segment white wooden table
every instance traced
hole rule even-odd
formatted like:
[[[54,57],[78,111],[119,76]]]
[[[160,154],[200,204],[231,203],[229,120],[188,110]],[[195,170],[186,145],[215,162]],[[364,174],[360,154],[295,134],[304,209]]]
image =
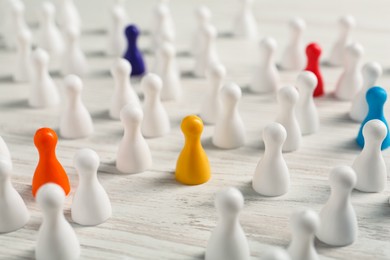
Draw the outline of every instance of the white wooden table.
[[[180,131],[180,121],[184,116],[199,112],[200,103],[208,86],[205,79],[197,79],[186,76],[182,78],[184,96],[181,102],[165,102],[173,128],[170,134],[162,138],[148,139],[153,157],[153,168],[140,174],[126,175],[117,173],[114,164],[117,147],[122,135],[121,123],[108,118],[108,100],[113,90],[113,81],[108,71],[114,59],[104,55],[109,1],[97,0],[93,1],[79,0],[78,5],[84,21],[82,46],[87,54],[92,74],[84,78],[83,100],[93,117],[96,133],[90,137],[80,140],[59,140],[57,151],[58,157],[70,177],[73,193],[78,183],[77,175],[72,165],[73,156],[78,149],[88,147],[96,150],[102,159],[99,178],[111,198],[114,216],[104,224],[94,227],[84,227],[71,223],[80,239],[83,259],[202,259],[207,241],[217,219],[213,203],[215,193],[224,187],[233,186],[239,188],[245,196],[245,206],[240,219],[248,238],[253,259],[257,259],[268,249],[274,246],[286,247],[290,241],[289,217],[295,209],[310,208],[318,212],[329,196],[328,175],[331,168],[340,165],[350,165],[360,151],[354,141],[359,125],[350,121],[346,116],[351,104],[334,100],[330,95],[315,100],[322,120],[319,134],[304,137],[301,150],[284,155],[291,172],[291,189],[288,194],[275,198],[260,197],[251,189],[251,179],[258,161],[264,152],[261,143],[261,132],[264,126],[275,119],[276,104],[274,96],[251,95],[246,90],[251,78],[257,55],[257,44],[229,38],[219,38],[217,44],[219,54],[228,71],[228,81],[237,82],[244,90],[239,109],[247,128],[247,145],[237,150],[221,150],[213,147],[210,141],[213,131],[213,126],[205,126],[202,141],[212,166],[212,178],[208,183],[198,186],[184,186],[176,182],[173,174],[177,158],[183,145],[183,137]],[[61,106],[51,109],[33,109],[28,107],[27,100],[29,84],[16,84],[10,79],[15,57],[14,51],[1,48],[0,53],[0,134],[6,141],[12,154],[14,166],[13,183],[24,199],[31,213],[31,219],[24,228],[10,234],[0,234],[0,259],[33,259],[36,239],[42,216],[31,194],[31,181],[38,157],[32,138],[37,128],[46,126],[58,129]],[[388,49],[390,32],[388,14],[390,4],[387,0],[369,1],[365,0],[355,1],[263,0],[256,2],[255,8],[262,34],[274,37],[279,43],[278,56],[288,37],[286,23],[291,16],[302,16],[309,25],[304,38],[308,41],[318,41],[326,52],[337,34],[336,21],[341,14],[350,13],[357,17],[358,25],[352,36],[366,47],[365,61],[378,61],[386,67],[390,65]],[[390,191],[377,194],[367,194],[354,191],[352,199],[359,220],[359,238],[352,246],[332,249],[318,242],[316,246],[323,259],[390,259],[390,208],[388,202]],[[188,49],[195,22],[193,13],[196,6],[206,3],[213,12],[213,21],[221,33],[230,31],[236,1],[208,0],[172,0],[171,5],[178,32],[177,46],[180,53]],[[130,19],[147,32],[152,8],[156,1],[127,0],[126,4]],[[341,69],[323,68],[326,90],[331,93]],[[36,25],[38,1],[25,1],[27,5],[27,16],[30,24]],[[190,71],[194,65],[191,56],[180,55],[178,62],[183,73]],[[282,84],[293,84],[298,72],[281,72]],[[65,217],[70,221],[71,194],[66,200]],[[141,49],[148,49],[150,39],[143,35],[140,40]],[[378,83],[388,89],[389,75],[385,73]],[[154,56],[146,54],[147,65],[152,67]],[[384,155],[389,167],[390,154],[385,150]],[[61,87],[62,79],[57,76],[54,81]],[[134,86],[140,94],[139,82],[134,80]]]

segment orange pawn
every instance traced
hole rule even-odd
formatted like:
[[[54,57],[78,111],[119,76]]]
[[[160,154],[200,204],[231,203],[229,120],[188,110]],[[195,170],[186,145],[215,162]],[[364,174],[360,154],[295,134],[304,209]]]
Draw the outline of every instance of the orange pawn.
[[[64,169],[56,157],[55,150],[58,138],[56,132],[49,128],[41,128],[36,131],[34,138],[34,143],[39,153],[39,161],[33,177],[32,186],[32,193],[35,198],[36,193],[41,186],[47,183],[53,183],[57,184],[62,187],[66,195],[68,195],[70,191],[70,185],[68,177]]]
[[[175,176],[176,180],[184,184],[191,185],[196,185],[201,184],[206,182],[210,179],[211,175],[210,165],[206,154],[201,144],[201,134],[203,130],[203,124],[202,120],[198,117],[194,115],[190,115],[183,119],[181,125],[181,129],[185,137],[185,142],[184,147],[181,152],[177,161]]]

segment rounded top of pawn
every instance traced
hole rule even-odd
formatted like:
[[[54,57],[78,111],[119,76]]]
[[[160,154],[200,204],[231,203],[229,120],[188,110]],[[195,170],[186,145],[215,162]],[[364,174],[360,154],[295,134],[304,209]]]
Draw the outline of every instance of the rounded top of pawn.
[[[154,92],[158,92],[162,90],[163,84],[162,79],[156,74],[152,73],[148,73],[142,78],[141,85],[144,92],[148,92],[150,91]]]
[[[82,91],[83,85],[82,80],[76,75],[71,74],[71,75],[66,76],[64,80],[64,83],[66,90],[76,93],[80,93]]]
[[[295,30],[302,30],[306,28],[306,24],[305,20],[301,19],[303,18],[298,17],[294,17],[290,19],[289,24],[290,28],[294,29]]]
[[[366,97],[367,102],[370,107],[371,104],[375,104],[382,105],[386,102],[387,98],[387,94],[386,90],[381,87],[377,86],[375,86],[367,90]]]
[[[356,23],[356,22],[355,18],[351,15],[346,15],[341,17],[340,16],[339,23],[340,25],[344,27],[349,28],[355,27]]]
[[[24,12],[25,10],[25,6],[23,2],[21,1],[13,1],[11,5],[12,12],[15,14],[20,14]]]
[[[203,22],[207,21],[211,19],[212,14],[209,8],[203,5],[201,6],[199,6],[195,11],[195,13],[198,19],[202,22]]]
[[[54,15],[55,11],[55,5],[50,2],[44,2],[42,5],[42,10],[44,14],[49,16]]]
[[[155,11],[157,15],[161,18],[162,18],[167,15],[170,11],[169,12],[169,7],[168,7],[165,2],[164,4],[163,2],[159,4],[156,7]]]
[[[312,56],[317,57],[321,55],[322,50],[320,46],[316,43],[311,43],[309,44],[308,44],[306,48],[306,52],[307,56]]]
[[[13,167],[12,162],[10,158],[5,156],[0,156],[0,179],[5,179],[9,177],[12,173],[12,171]]]
[[[217,31],[216,27],[210,24],[206,26],[205,29],[205,35],[210,38],[215,38],[217,35]]]
[[[318,81],[317,77],[316,76],[313,72],[309,71],[302,71],[298,76],[296,86],[300,89],[306,89],[313,90],[316,88]]]
[[[265,253],[261,259],[264,260],[289,260],[291,259],[288,254],[284,249],[278,248],[274,248],[276,249],[269,250]]]
[[[77,27],[73,26],[68,26],[65,31],[66,33],[67,38],[71,40],[75,40],[76,38],[80,36],[80,31]]]
[[[130,25],[126,27],[125,32],[125,33],[127,37],[128,38],[133,37],[131,38],[138,37],[139,33],[140,33],[138,28],[136,28],[138,27],[134,25]]]
[[[172,43],[168,42],[164,42],[162,47],[161,50],[163,54],[164,55],[168,57],[173,57],[175,56],[175,52],[176,52],[174,47]]]
[[[346,189],[347,190],[352,190],[355,185],[357,180],[356,178],[356,174],[352,168],[348,166],[339,166],[334,168],[333,168],[330,173],[329,179],[331,187],[342,188]]]
[[[53,150],[53,147],[55,147],[58,139],[56,132],[53,129],[49,128],[41,128],[36,131],[36,132],[34,136],[34,143],[38,150]]]
[[[235,83],[231,82],[226,84],[225,84],[221,91],[221,97],[226,101],[234,102],[235,103],[239,101],[242,95],[241,88]]]
[[[364,54],[364,49],[362,45],[356,42],[352,43],[347,46],[346,47],[346,51],[347,53],[350,57],[359,58]]]
[[[31,34],[30,30],[26,29],[24,29],[20,31],[17,36],[19,42],[24,43],[31,41],[32,34]]]
[[[299,97],[299,94],[295,87],[291,86],[285,86],[281,88],[280,88],[278,92],[277,98],[280,104],[294,104],[298,101]]]
[[[226,75],[226,69],[224,65],[218,62],[217,63],[213,63],[208,71],[208,77],[224,78]]]
[[[78,150],[75,154],[74,159],[74,165],[78,172],[81,173],[96,173],[100,163],[100,159],[98,155],[94,150],[86,148]]]
[[[120,117],[121,121],[125,123],[125,124],[129,123],[136,124],[140,124],[143,118],[143,112],[139,107],[135,106],[132,104],[127,104],[121,109],[120,113]]]
[[[287,133],[285,128],[280,124],[276,122],[274,122],[269,124],[264,128],[263,133],[263,138],[264,142],[271,141],[276,145],[280,145],[284,143],[287,137]]]
[[[320,220],[318,215],[315,211],[307,209],[300,211],[294,212],[291,218],[291,225],[295,232],[302,232],[310,234],[315,234],[319,228],[320,226]]]
[[[117,58],[119,59],[116,59],[111,68],[111,73],[113,76],[116,75],[120,74],[123,75],[128,75],[130,78],[130,72],[131,74],[132,67],[129,61],[125,59],[121,58]]]
[[[49,54],[44,49],[38,48],[36,49],[35,49],[32,55],[33,59],[36,63],[43,64],[47,64],[49,61]]]
[[[185,136],[186,135],[199,135],[202,133],[203,129],[203,121],[198,116],[194,115],[189,115],[184,118],[181,123],[181,129]]]
[[[275,39],[271,37],[264,37],[260,42],[260,48],[265,50],[271,52],[275,51],[277,47],[277,43]]]
[[[371,120],[366,123],[363,128],[363,136],[366,138],[370,138],[378,141],[381,143],[387,135],[387,128],[385,124],[380,120],[376,119],[372,120]]]
[[[370,77],[376,79],[380,77],[382,75],[383,71],[382,66],[377,62],[368,62],[366,63],[365,63],[362,69],[363,76],[367,78],[368,77]]]
[[[215,201],[215,206],[217,210],[227,215],[230,213],[231,214],[235,214],[239,213],[242,209],[244,205],[244,198],[241,192],[237,189],[233,187],[232,187],[225,189],[217,193]]]
[[[36,196],[36,200],[39,205],[42,209],[47,210],[59,208],[63,206],[65,199],[65,193],[63,189],[59,185],[52,183],[48,183],[46,184],[41,186],[38,190]]]

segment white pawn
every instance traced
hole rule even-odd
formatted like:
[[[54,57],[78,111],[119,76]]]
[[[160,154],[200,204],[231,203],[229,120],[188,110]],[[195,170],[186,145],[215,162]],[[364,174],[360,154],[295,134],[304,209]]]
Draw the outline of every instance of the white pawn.
[[[141,126],[143,118],[143,113],[141,109],[133,106],[129,104],[124,107],[121,111],[120,116],[122,123],[124,127],[124,135],[119,145],[117,153],[117,157],[116,166],[119,171],[127,174],[142,172],[150,168],[152,164],[152,158],[150,150],[148,145],[141,133]]]
[[[306,28],[306,23],[302,18],[296,17],[291,19],[289,23],[290,33],[290,40],[283,53],[280,65],[282,69],[289,70],[300,70],[304,69],[305,64],[306,60],[305,48],[303,40],[303,33]]]
[[[63,52],[65,47],[63,38],[55,22],[55,14],[56,10],[54,5],[50,2],[44,2],[42,6],[42,15],[40,24],[39,41],[39,46],[45,50],[53,57],[59,57]]]
[[[13,74],[13,79],[18,82],[26,82],[30,80],[32,72],[31,57],[31,32],[28,30],[24,30],[19,33],[17,41],[17,48],[16,63],[15,70]]]
[[[275,52],[277,47],[277,42],[272,38],[268,37],[263,39],[260,43],[260,56],[259,63],[256,67],[254,72],[254,76],[250,88],[253,92],[260,93],[267,93],[274,92],[278,90],[279,80],[279,75],[274,59]]]
[[[69,75],[65,77],[64,82],[66,101],[65,107],[61,117],[59,131],[62,137],[71,139],[82,138],[86,137],[90,135],[94,132],[93,122],[90,114],[86,108],[82,101],[81,95],[83,87],[83,83],[79,77],[75,75]]]
[[[376,62],[369,62],[364,65],[362,69],[363,83],[362,88],[359,92],[355,97],[352,103],[352,106],[349,114],[350,118],[358,122],[363,122],[363,121],[367,115],[368,111],[368,105],[366,99],[366,93],[371,87],[375,86],[378,79],[382,74],[383,72],[382,68],[380,64]]]
[[[65,32],[70,28],[74,28],[79,31],[81,31],[81,20],[80,15],[77,9],[73,0],[61,0],[59,11],[58,20],[59,24],[64,32]]]
[[[256,20],[253,13],[253,4],[254,0],[239,0],[241,6],[238,9],[238,15],[237,15],[233,29],[233,32],[234,36],[247,39],[256,40],[257,40],[259,34],[258,33],[258,28]]]
[[[144,117],[142,123],[141,129],[143,136],[148,137],[159,137],[168,134],[171,128],[169,118],[165,108],[161,102],[160,98],[160,94],[163,84],[161,78],[155,74],[149,73],[142,79],[141,84],[144,94],[144,102],[143,109]]]
[[[262,260],[291,260],[290,256],[288,254],[285,249],[279,248],[274,248],[276,249],[269,250],[265,253],[261,259]]]
[[[201,50],[199,52],[195,57],[195,65],[194,74],[199,77],[205,77],[206,73],[214,63],[218,63],[219,61],[218,55],[216,49],[215,42],[216,44],[217,31],[215,27],[211,25],[206,25],[208,26],[204,26],[201,34],[204,39],[204,43]]]
[[[240,191],[231,187],[219,192],[216,196],[215,202],[215,206],[218,212],[219,218],[216,228],[214,229],[208,242],[205,254],[205,260],[250,260],[250,253],[247,238],[239,222],[239,215],[244,205],[244,198]]]
[[[298,101],[299,97],[298,91],[292,86],[287,86],[280,89],[277,96],[278,104],[279,108],[278,115],[276,121],[277,122],[283,125],[287,133],[287,137],[282,149],[283,152],[289,152],[297,150],[299,148],[301,141],[301,131],[295,112],[295,108]]]
[[[30,215],[26,206],[22,198],[12,185],[11,181],[11,177],[13,169],[12,164],[10,157],[5,155],[1,154],[0,159],[0,205],[1,209],[0,214],[0,233],[5,233],[15,231],[21,228],[29,221]]]
[[[73,27],[69,27],[65,32],[66,46],[65,51],[63,54],[63,62],[62,73],[63,75],[74,74],[79,76],[83,76],[87,73],[88,67],[87,61],[85,55],[81,49],[79,41],[80,35],[80,31]]]
[[[343,100],[352,100],[361,89],[362,87],[363,80],[362,76],[361,63],[362,56],[364,52],[363,48],[360,44],[356,43],[352,43],[346,47],[345,56],[344,70],[340,77],[338,82],[336,86],[335,93],[334,93],[337,98]]]
[[[108,36],[107,51],[108,55],[116,56],[117,57],[121,57],[124,53],[126,49],[126,44],[127,46],[126,40],[125,33],[124,33],[126,25],[127,17],[126,11],[123,6],[123,2],[118,2],[111,8],[110,15],[111,24],[109,28]]]
[[[152,33],[152,49],[156,49],[162,43],[162,39],[163,35],[168,35],[172,36],[173,40],[175,37],[175,29],[169,7],[167,3],[161,2],[156,7],[154,14],[155,21],[154,23],[154,27]]]
[[[60,100],[56,85],[49,74],[48,70],[49,56],[45,50],[38,48],[33,52],[32,58],[34,70],[34,74],[33,78],[32,87],[30,93],[29,102],[30,106],[39,108],[43,108],[53,106],[59,104]]]
[[[0,135],[0,156],[6,157],[11,159],[11,155],[8,147],[6,143],[2,137]]]
[[[165,66],[167,55],[169,55],[169,53],[167,53],[167,50],[163,50],[164,46],[166,46],[166,44],[174,46],[174,40],[173,36],[166,33],[161,34],[161,40],[160,44],[156,48],[155,55],[155,59],[152,71],[153,72],[160,76],[163,75],[163,74],[165,70]],[[175,59],[175,57],[172,58]],[[176,66],[175,63],[174,66]],[[176,55],[175,53],[174,56]]]
[[[222,107],[217,116],[217,120],[215,126],[214,133],[212,139],[213,144],[219,148],[228,149],[233,149],[238,148],[244,145],[245,143],[246,130],[243,122],[238,110],[238,103],[242,95],[240,87],[234,83],[228,83],[223,87],[221,91],[220,96],[222,103]]]
[[[177,67],[175,56],[176,56],[176,52],[173,44],[167,42],[162,45],[163,46],[159,49],[161,58],[161,68],[162,70],[160,75],[163,82],[163,87],[161,93],[161,100],[178,100],[182,95],[182,90],[180,84],[180,76],[179,71]]]
[[[337,39],[334,43],[332,47],[328,58],[327,61],[330,65],[337,66],[341,66],[344,64],[345,52],[345,48],[349,43],[350,45],[350,35],[352,30],[356,23],[354,17],[350,15],[347,15],[340,18],[338,24],[339,22],[339,35]]]
[[[313,93],[317,85],[318,80],[314,73],[308,71],[304,71],[299,74],[297,79],[296,86],[299,92],[299,100],[297,104],[296,111],[297,120],[298,120],[302,134],[305,135],[309,135],[318,132],[320,124],[318,112],[315,104],[313,98]]]
[[[197,27],[194,33],[194,35],[192,39],[192,49],[191,51],[194,56],[198,55],[202,50],[205,43],[205,36],[203,32],[204,28],[211,24],[211,20],[212,14],[210,10],[210,9],[205,6],[200,6],[195,10],[195,14],[197,22]]]
[[[352,168],[347,166],[334,167],[330,174],[329,179],[331,190],[330,196],[327,202],[319,214],[321,225],[319,230],[316,235],[319,240],[331,246],[346,246],[351,244],[357,239],[358,226],[356,214],[350,200],[352,190],[356,183],[356,174]]]
[[[131,84],[130,80],[130,76],[132,68],[130,63],[126,59],[118,58],[114,63],[111,69],[111,75],[113,76],[115,83],[114,91],[113,95],[111,99],[111,104],[109,110],[109,114],[111,118],[116,119],[120,119],[120,111],[125,105],[129,104],[140,107],[140,102],[138,97]]]
[[[205,123],[210,124],[215,124],[217,120],[217,116],[219,112],[222,108],[220,97],[220,92],[222,88],[224,81],[226,77],[226,69],[221,63],[217,63],[212,65],[208,73],[208,78],[209,84],[207,92],[206,97],[203,102],[200,112],[200,116]]]
[[[288,192],[290,184],[290,177],[289,170],[282,154],[282,147],[287,135],[285,128],[280,123],[271,123],[264,128],[263,135],[263,139],[265,146],[265,150],[263,158],[258,163],[253,177],[252,184],[253,189],[258,193],[267,196],[280,196],[285,194]]]
[[[79,176],[79,183],[73,198],[71,209],[71,216],[73,221],[81,225],[97,225],[106,221],[112,214],[111,202],[105,190],[97,178],[97,173],[100,161],[98,154],[94,151],[90,149],[81,149],[74,155],[74,164]]]
[[[363,149],[353,163],[352,168],[356,171],[357,181],[355,189],[365,192],[381,192],[386,188],[387,180],[387,172],[386,165],[381,150],[381,145],[387,134],[387,127],[382,121],[375,119],[376,120],[371,120],[366,123],[363,128],[363,134],[365,142]]]
[[[48,183],[40,187],[36,195],[36,200],[43,213],[43,221],[39,229],[37,243],[35,253],[36,260],[72,260],[80,258],[80,245],[77,237],[73,229],[64,216],[63,211],[63,207],[65,199],[65,194],[62,188],[56,184],[52,183]]]
[[[25,31],[29,31],[29,29],[25,20],[25,6],[23,2],[19,0],[15,1],[11,1],[9,0],[7,4],[8,4],[9,10],[7,10],[8,20],[8,25],[6,24],[7,28],[8,26],[5,36],[5,40],[8,47],[13,48],[17,45],[18,40],[18,36],[23,32]]]
[[[292,234],[292,239],[290,244],[288,248],[288,252],[292,260],[320,260],[314,245],[315,235],[318,230],[320,226],[320,221],[319,217],[317,213],[311,210],[304,210],[293,213],[290,223]]]

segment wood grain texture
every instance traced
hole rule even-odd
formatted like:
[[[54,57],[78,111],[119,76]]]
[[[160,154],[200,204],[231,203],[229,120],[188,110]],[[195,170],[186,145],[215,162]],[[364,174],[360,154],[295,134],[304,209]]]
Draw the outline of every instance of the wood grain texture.
[[[302,146],[298,151],[284,155],[291,172],[291,191],[284,196],[273,198],[261,197],[251,189],[251,179],[258,161],[264,152],[261,142],[261,132],[264,126],[275,119],[277,107],[275,97],[250,94],[247,90],[257,58],[257,44],[224,37],[219,38],[217,44],[221,60],[227,67],[229,81],[237,82],[243,88],[243,96],[239,108],[247,129],[247,141],[244,147],[234,150],[220,150],[211,145],[213,126],[205,126],[202,141],[210,160],[213,176],[208,183],[198,186],[183,186],[175,181],[173,174],[177,158],[183,145],[183,136],[180,130],[180,121],[184,116],[199,112],[200,103],[208,87],[206,80],[189,77],[187,72],[193,68],[193,58],[180,54],[178,62],[183,73],[182,84],[184,95],[181,101],[164,103],[169,113],[173,129],[168,136],[147,140],[153,154],[153,168],[145,172],[132,175],[119,174],[114,167],[115,155],[123,130],[120,122],[108,118],[108,100],[113,90],[113,81],[108,72],[114,58],[104,56],[109,1],[98,0],[91,9],[91,1],[79,0],[78,4],[83,17],[84,27],[82,46],[88,56],[92,74],[84,78],[83,99],[94,120],[95,134],[82,140],[59,140],[57,151],[58,157],[69,175],[73,191],[66,201],[65,210],[66,218],[71,221],[69,210],[73,193],[79,182],[73,164],[73,156],[78,149],[88,147],[96,150],[102,160],[98,177],[112,199],[113,217],[103,224],[95,227],[83,227],[71,222],[82,245],[82,259],[202,259],[210,232],[214,228],[217,218],[213,203],[215,193],[225,187],[232,186],[239,188],[245,196],[245,206],[240,219],[248,238],[253,259],[259,259],[266,250],[273,246],[287,247],[290,239],[289,217],[295,209],[310,208],[318,212],[329,196],[328,175],[332,167],[340,165],[351,165],[359,150],[354,141],[359,125],[350,121],[347,116],[351,103],[335,101],[330,94],[316,100],[321,120],[321,132],[303,138]],[[31,194],[31,180],[38,158],[33,142],[33,136],[37,128],[44,126],[58,128],[61,106],[51,109],[31,109],[27,103],[29,84],[16,84],[11,81],[15,52],[2,48],[0,52],[0,134],[6,141],[11,151],[14,165],[13,183],[26,202],[32,217],[25,227],[16,232],[0,235],[0,259],[33,259],[36,238],[42,216]],[[388,60],[388,1],[377,1],[376,6],[371,6],[372,1],[327,1],[290,0],[271,1],[257,1],[255,7],[262,35],[273,36],[279,42],[278,59],[288,37],[286,23],[291,16],[302,16],[308,22],[307,41],[319,41],[326,52],[337,34],[336,21],[341,14],[350,13],[356,15],[359,24],[352,37],[366,47],[365,61],[378,61],[385,66],[390,64]],[[367,194],[354,191],[352,199],[359,220],[359,238],[353,245],[341,248],[330,248],[320,243],[316,245],[322,259],[390,259],[390,221],[389,190],[377,194]],[[235,1],[209,0],[172,0],[171,4],[178,31],[177,50],[184,53],[189,46],[191,30],[194,26],[193,9],[200,4],[207,4],[213,12],[213,20],[222,35],[230,30],[235,7]],[[130,0],[126,2],[131,19],[147,31],[154,2]],[[326,89],[329,94],[334,87],[341,69],[323,68]],[[39,5],[26,0],[28,21],[35,23]],[[282,85],[293,84],[299,72],[281,72]],[[149,35],[139,39],[142,50],[149,49]],[[387,89],[390,78],[386,72],[378,82]],[[154,57],[146,54],[147,66],[152,67]],[[390,153],[384,150],[385,161],[389,167]],[[58,68],[58,61],[53,60],[51,68],[55,72]],[[140,95],[139,80],[133,80],[133,84]],[[62,88],[62,78],[57,76],[54,81]]]

